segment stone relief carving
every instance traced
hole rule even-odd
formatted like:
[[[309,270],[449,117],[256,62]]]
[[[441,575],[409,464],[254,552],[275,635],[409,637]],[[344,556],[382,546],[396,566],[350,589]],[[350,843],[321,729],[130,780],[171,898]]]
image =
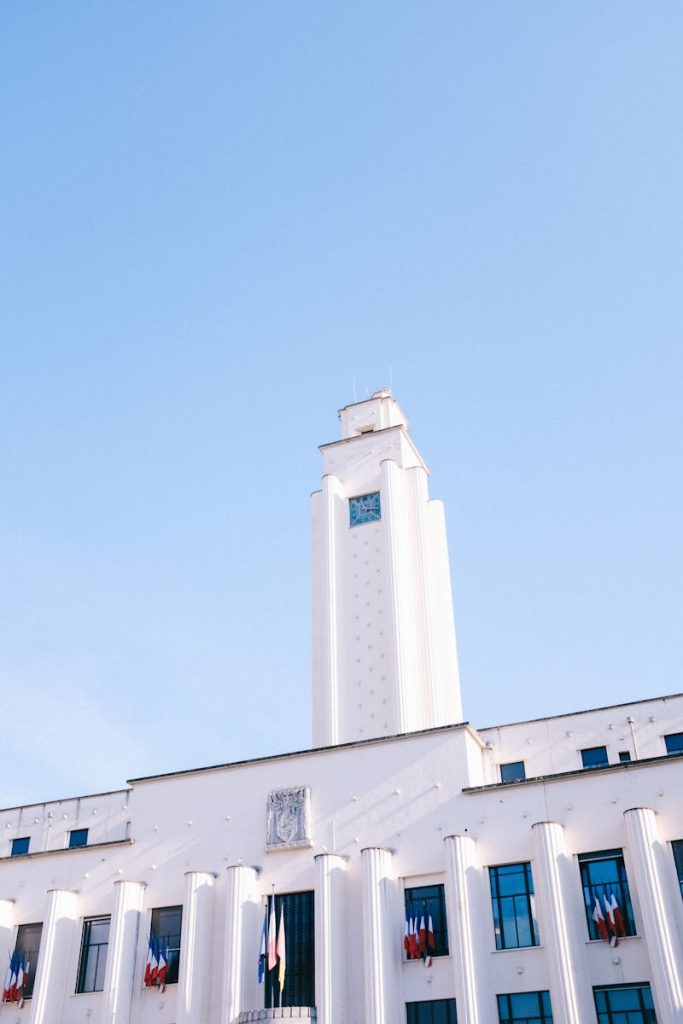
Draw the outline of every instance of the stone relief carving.
[[[309,847],[313,844],[309,834],[310,804],[310,790],[305,786],[272,791],[268,798],[266,850],[292,849],[298,847]]]

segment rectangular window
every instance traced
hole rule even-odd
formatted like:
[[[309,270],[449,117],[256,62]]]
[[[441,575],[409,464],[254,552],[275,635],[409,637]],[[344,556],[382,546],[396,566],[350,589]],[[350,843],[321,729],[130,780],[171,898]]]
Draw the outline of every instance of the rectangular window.
[[[278,964],[265,975],[265,1007],[313,1007],[315,1002],[314,913],[314,893],[310,891],[275,896],[276,931],[279,931],[281,910],[284,906],[284,918],[286,953],[286,974],[283,990],[280,994],[278,979]]]
[[[440,999],[430,1001],[412,1002],[406,1004],[407,1024],[457,1024],[456,1008],[455,999]]]
[[[2,1002],[18,1002],[23,999],[32,998],[42,930],[42,924],[23,924],[18,927],[14,951],[10,958],[5,985],[2,996]]]
[[[500,1024],[552,1024],[553,1020],[551,1009],[550,996],[548,991],[526,993],[498,995],[498,1012]]]
[[[619,751],[618,755],[620,763],[631,762],[631,755],[630,751]]]
[[[30,837],[22,837],[20,838],[16,838],[12,840],[11,851],[11,856],[20,856],[28,853],[30,841]]]
[[[181,938],[182,914],[182,905],[152,909],[150,930],[152,939],[156,940],[159,949],[163,955],[167,965],[166,984],[174,984],[178,982],[179,961]]]
[[[614,908],[615,903],[623,921],[623,934],[630,935],[636,934],[633,912],[622,851],[618,849],[579,855],[578,859],[583,889],[586,915],[590,939],[604,939],[609,937],[603,929],[610,931],[610,906]],[[617,921],[617,935],[619,930]]]
[[[439,884],[416,887],[405,887],[405,915],[407,920],[416,919],[419,926],[423,917],[427,928],[430,915],[432,919],[434,938],[434,949],[427,949],[427,953],[433,956],[447,956],[449,951],[448,942],[444,884]]]
[[[598,1019],[598,1024],[657,1024],[650,986],[644,983],[637,985],[628,985],[594,988],[594,995]]]
[[[609,764],[606,746],[596,746],[598,747],[585,748],[580,751],[582,762],[582,766],[586,768],[603,767]]]
[[[88,828],[71,830],[69,837],[69,848],[76,848],[86,846],[88,839]]]
[[[668,755],[683,754],[683,733],[668,734],[664,737],[665,741],[666,749]]]
[[[506,949],[539,945],[539,935],[535,913],[533,881],[530,862],[489,867],[496,946],[497,949]]]
[[[503,783],[526,780],[524,761],[513,762],[500,764],[500,770],[501,780]]]
[[[682,896],[683,896],[683,840],[678,840],[671,843],[679,884]]]
[[[76,993],[98,992],[103,990],[109,939],[110,917],[106,916],[85,920],[84,923]]]

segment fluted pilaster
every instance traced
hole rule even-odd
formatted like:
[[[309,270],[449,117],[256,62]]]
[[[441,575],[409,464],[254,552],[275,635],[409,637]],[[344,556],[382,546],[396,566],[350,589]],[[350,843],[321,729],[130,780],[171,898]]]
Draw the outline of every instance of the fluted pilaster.
[[[65,1019],[64,1006],[67,980],[77,926],[78,898],[76,893],[66,890],[53,889],[48,891],[48,905],[42,932],[36,977],[32,1000],[33,1024],[52,1024]]]
[[[361,850],[363,878],[363,950],[365,1013],[365,1024],[394,1024],[398,1018],[396,1009],[401,949],[399,932],[393,936],[393,881],[391,869],[392,854],[386,849],[371,847]]]
[[[221,1019],[224,1024],[233,1024],[241,1012],[257,1005],[254,985],[249,985],[249,976],[256,978],[256,921],[262,909],[255,899],[257,873],[254,868],[244,865],[231,865],[227,870],[226,929],[223,1002]]]
[[[333,854],[316,855],[317,875],[315,900],[316,912],[316,999],[318,1024],[347,1024],[345,979],[346,975],[345,904],[346,862],[343,857]]]
[[[683,983],[681,973],[683,962],[683,952],[671,918],[671,910],[665,895],[658,861],[662,852],[654,810],[647,808],[634,808],[626,811],[624,815],[634,883],[639,900],[642,929],[648,949],[652,975],[653,996],[658,1020],[673,1024],[683,1024]]]
[[[135,960],[139,934],[140,918],[143,907],[145,884],[131,881],[116,881],[115,886],[115,905],[111,921],[103,997],[102,1024],[129,1024],[131,1011],[135,969]]]
[[[537,898],[541,931],[541,940],[547,951],[550,979],[550,990],[555,1024],[584,1024],[595,1021],[595,1010],[591,1003],[582,998],[575,953],[571,935],[563,882],[563,870],[566,853],[564,830],[559,823],[545,821],[536,823],[532,827],[535,845],[534,887]]]
[[[210,971],[208,967],[211,961],[212,947],[211,936],[213,919],[214,875],[209,872],[186,872],[186,896],[183,911],[179,976],[177,1020],[178,1024],[208,1024]]]
[[[473,888],[478,872],[475,843],[470,837],[461,835],[445,836],[447,856],[447,895],[449,943],[454,971],[456,1002],[459,1024],[484,1024],[484,1018],[480,1015],[477,953],[474,940]]]

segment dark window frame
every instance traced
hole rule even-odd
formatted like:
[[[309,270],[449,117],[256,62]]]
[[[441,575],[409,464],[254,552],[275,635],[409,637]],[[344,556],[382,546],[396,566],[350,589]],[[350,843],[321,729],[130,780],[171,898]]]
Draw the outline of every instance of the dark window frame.
[[[94,917],[84,919],[76,989],[76,994],[82,994],[103,991],[104,977],[106,969],[110,931],[111,915],[99,915]],[[106,923],[109,927],[107,928],[106,941],[91,942],[93,926]],[[95,961],[91,987],[86,987],[89,983],[91,956],[94,950]]]
[[[622,763],[626,763],[631,762],[632,759],[630,750],[623,750],[618,752],[619,762]]]
[[[549,990],[504,994],[497,995],[498,1016],[500,1024],[553,1024],[552,1010]],[[523,998],[526,999],[530,997],[536,997],[537,1007],[538,1012],[531,1015],[523,1008],[521,1014],[516,1011],[514,1004]]]
[[[511,762],[503,763],[499,765],[501,780],[502,783],[507,783],[526,780],[525,762],[523,760]]]
[[[30,836],[18,837],[11,840],[11,851],[10,855],[13,857],[25,855],[29,853],[30,843]],[[21,844],[25,844],[26,847],[22,848]]]
[[[82,828],[78,829],[70,830],[68,848],[71,849],[80,848],[88,845],[88,834],[89,832],[88,828]],[[84,835],[84,841],[80,841],[80,837]]]
[[[637,934],[627,874],[622,849],[615,849],[581,854],[577,857],[584,900],[584,906],[590,941],[601,940],[595,921],[592,916],[597,896],[604,917],[607,918],[604,896],[614,892],[620,909],[624,918],[626,934],[632,936]],[[612,860],[616,869],[611,873],[615,876],[607,882],[597,877],[602,872],[592,870],[593,866],[608,864]]]
[[[445,887],[443,883],[435,883],[430,885],[404,886],[404,908],[406,918],[417,917],[419,922],[423,914],[427,925],[428,917],[431,913],[434,930],[435,947],[433,951],[428,950],[428,954],[434,957],[449,956],[448,932],[445,893]]]
[[[445,998],[447,999],[423,1000],[406,1003],[406,1024],[457,1024],[456,1002],[454,998]]]
[[[606,744],[585,748],[581,748],[579,752],[581,757],[583,769],[599,768],[609,766],[609,758]],[[603,752],[602,756],[598,757],[598,752]]]
[[[531,862],[517,862],[510,864],[488,866],[496,950],[528,948],[540,945],[540,937],[535,908],[535,897]],[[504,892],[508,886],[501,885],[502,880],[511,880],[514,874],[520,875],[524,885],[516,892]],[[520,936],[520,922],[526,926],[526,932],[530,941],[524,941],[524,934]],[[512,941],[511,925],[514,925],[514,937],[517,941]]]
[[[677,756],[683,754],[683,732],[664,735],[665,744],[667,756]],[[674,741],[671,743],[668,741]]]
[[[598,1024],[620,1024],[627,1017],[629,1024],[657,1024],[656,1017],[650,984],[646,982],[617,985],[593,986],[593,992],[598,1020]],[[637,993],[637,1006],[629,1007],[615,1007],[611,1006],[610,994],[621,992],[625,993],[631,991]],[[604,1006],[600,1006],[602,996],[604,996]],[[639,1019],[634,1014],[640,1014]]]
[[[150,933],[159,943],[167,963],[168,968],[165,984],[169,985],[178,983],[182,928],[182,904],[152,908],[150,919]],[[173,925],[173,931],[169,927],[169,923],[175,915],[178,923]],[[166,922],[164,918],[170,919]]]
[[[282,994],[282,1007],[315,1006],[315,897],[313,889],[275,895],[276,934],[279,928],[281,907],[284,901],[284,915],[287,958],[284,990]],[[266,1009],[280,1006],[280,995],[278,977],[278,964],[270,971],[266,970],[265,981],[264,1004]],[[267,911],[270,911],[270,896]]]
[[[18,925],[12,957],[10,961],[18,954],[22,954],[28,959],[29,965],[28,977],[24,985],[23,992],[19,998],[28,999],[32,998],[41,943],[43,923],[26,923]],[[26,958],[22,965],[25,969]]]

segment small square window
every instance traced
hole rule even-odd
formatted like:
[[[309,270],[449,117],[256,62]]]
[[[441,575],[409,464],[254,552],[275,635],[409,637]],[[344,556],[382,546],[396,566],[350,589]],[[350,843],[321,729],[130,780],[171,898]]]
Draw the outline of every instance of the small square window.
[[[12,840],[11,852],[11,856],[18,856],[26,854],[29,852],[30,837],[22,837],[20,838],[16,838]]]
[[[683,733],[668,734],[663,738],[665,739],[666,751],[668,755],[683,754]]]
[[[580,751],[583,768],[605,767],[609,764],[606,746],[596,746],[598,747],[585,748]]]
[[[69,837],[69,848],[71,849],[86,846],[88,839],[88,828],[72,830]]]
[[[513,762],[500,764],[500,768],[501,782],[505,783],[525,780],[526,778],[524,761]]]
[[[618,755],[619,757],[619,761],[622,763],[631,762],[631,755],[630,751],[619,751]]]

